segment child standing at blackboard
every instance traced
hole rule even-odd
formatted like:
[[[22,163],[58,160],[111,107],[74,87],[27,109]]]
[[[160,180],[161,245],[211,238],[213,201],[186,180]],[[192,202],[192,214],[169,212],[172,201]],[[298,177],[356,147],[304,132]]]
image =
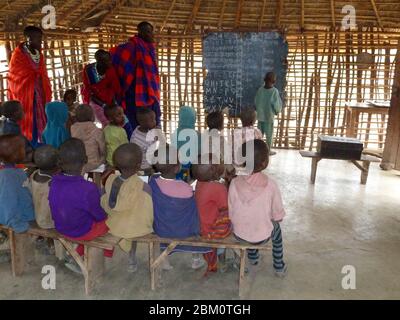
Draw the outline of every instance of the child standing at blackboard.
[[[266,135],[268,145],[270,150],[272,146],[273,127],[274,123],[274,117],[281,111],[282,107],[282,101],[280,97],[279,92],[274,86],[276,82],[276,76],[274,72],[268,72],[264,79],[264,86],[258,89],[255,99],[256,110],[257,112],[258,127],[261,131],[263,135]],[[270,155],[276,154],[274,153],[276,152],[270,151]]]

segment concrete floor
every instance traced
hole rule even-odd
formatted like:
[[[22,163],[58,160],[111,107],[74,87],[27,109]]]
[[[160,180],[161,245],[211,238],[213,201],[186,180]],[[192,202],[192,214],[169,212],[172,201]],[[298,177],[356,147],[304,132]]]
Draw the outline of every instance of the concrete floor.
[[[278,150],[278,154],[272,158],[268,171],[279,183],[288,215],[282,224],[285,258],[289,266],[289,273],[285,279],[276,278],[273,273],[270,252],[263,253],[262,263],[247,276],[248,284],[244,299],[400,299],[400,173],[380,171],[378,163],[371,164],[369,180],[366,186],[359,185],[360,173],[351,163],[344,161],[322,160],[319,164],[315,186],[309,183],[311,161],[300,157],[297,151]],[[150,291],[147,261],[147,248],[139,244],[139,258],[140,268],[136,274],[127,274],[126,269],[126,256],[119,250],[111,261],[107,261],[107,273],[104,282],[97,287],[97,291],[91,298],[84,295],[83,278],[70,272],[54,258],[37,254],[36,261],[22,278],[11,278],[9,263],[0,264],[0,299],[213,299],[238,299],[238,272],[232,271],[225,274],[215,274],[203,279],[204,270],[194,271],[190,269],[190,254],[176,254],[169,259],[176,269],[163,273],[163,287],[155,292]],[[46,264],[56,265],[56,290],[44,290],[41,286],[41,267]],[[341,285],[344,275],[340,272],[345,264],[356,267],[356,290],[344,290]]]

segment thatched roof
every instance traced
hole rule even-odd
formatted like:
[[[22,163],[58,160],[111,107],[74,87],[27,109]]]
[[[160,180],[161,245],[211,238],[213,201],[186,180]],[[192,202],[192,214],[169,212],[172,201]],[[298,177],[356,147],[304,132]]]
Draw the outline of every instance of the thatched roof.
[[[57,15],[57,26],[65,28],[76,28],[84,31],[87,27],[106,27],[128,32],[133,30],[138,22],[147,20],[154,24],[158,32],[165,32],[169,29],[183,33],[191,33],[209,29],[231,30],[235,29],[250,30],[257,30],[279,28],[285,28],[291,30],[309,30],[317,28],[334,26],[340,27],[343,16],[342,9],[345,5],[353,5],[356,10],[357,26],[372,26],[389,30],[397,29],[400,25],[400,0],[244,0],[220,0],[216,1],[204,0],[102,0],[95,1],[87,0],[0,0],[0,30],[13,31],[21,29],[24,25],[33,23],[39,25],[42,18],[41,8],[50,2],[56,9]]]

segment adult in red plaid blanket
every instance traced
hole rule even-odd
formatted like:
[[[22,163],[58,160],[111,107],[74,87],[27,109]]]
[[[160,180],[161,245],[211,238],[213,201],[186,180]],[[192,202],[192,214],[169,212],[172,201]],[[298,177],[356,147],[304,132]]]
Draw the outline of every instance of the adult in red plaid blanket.
[[[160,81],[156,58],[156,53],[154,43],[153,26],[148,22],[141,22],[137,27],[138,31],[138,35],[132,37],[125,43],[119,45],[111,49],[112,61],[121,85],[122,94],[120,103],[124,109],[133,129],[138,125],[136,119],[136,108],[151,108],[156,114],[157,125],[160,126],[160,118],[161,114],[160,107]]]

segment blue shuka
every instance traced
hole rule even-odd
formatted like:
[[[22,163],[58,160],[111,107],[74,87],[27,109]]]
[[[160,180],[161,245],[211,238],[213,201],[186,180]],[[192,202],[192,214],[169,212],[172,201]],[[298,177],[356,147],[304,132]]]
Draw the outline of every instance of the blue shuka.
[[[200,235],[200,223],[196,204],[194,196],[190,198],[177,198],[168,196],[162,193],[156,181],[156,177],[152,177],[149,182],[152,192],[154,219],[153,228],[155,233],[159,236],[165,238],[171,238],[184,239],[186,238]],[[206,253],[212,251],[208,248],[185,246],[177,246],[172,252],[185,252]],[[164,249],[168,245],[164,244],[161,244],[161,249]]]
[[[18,169],[12,166],[5,166],[5,168],[0,170],[0,224],[10,227],[17,233],[25,232],[29,227],[29,222],[35,219],[32,197],[28,188],[28,179],[26,174],[22,169]]]

